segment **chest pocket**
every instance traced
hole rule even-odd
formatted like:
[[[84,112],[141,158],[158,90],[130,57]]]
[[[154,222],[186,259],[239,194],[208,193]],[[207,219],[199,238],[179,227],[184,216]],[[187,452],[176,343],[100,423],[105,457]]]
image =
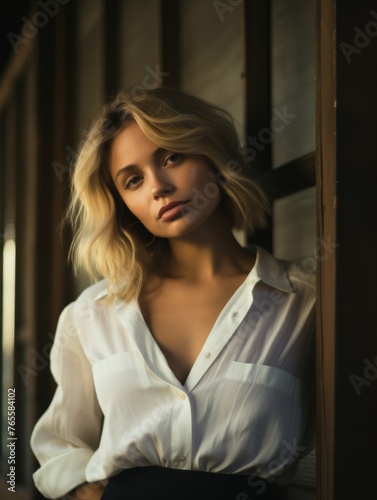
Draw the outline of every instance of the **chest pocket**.
[[[264,365],[244,363],[233,361],[226,371],[222,385],[228,395],[234,402],[235,408],[242,412],[244,420],[252,427],[259,429],[258,434],[263,435],[263,428],[268,428],[270,422],[272,428],[280,427],[281,431],[288,437],[293,438],[299,425],[300,407],[301,381],[292,375],[280,369]]]
[[[301,380],[282,370],[264,365],[242,363],[233,361],[228,367],[216,392],[211,411],[211,426],[216,429],[215,443],[236,442],[239,446],[238,455],[241,461],[259,464],[278,456],[285,442],[295,447],[300,437],[301,428]],[[221,443],[218,450],[221,452]]]
[[[93,376],[98,400],[105,415],[111,407],[118,406],[135,399],[135,397],[142,397],[141,391],[147,390],[150,386],[150,382],[145,367],[145,365],[138,351],[126,351],[110,356],[96,363],[93,367]]]

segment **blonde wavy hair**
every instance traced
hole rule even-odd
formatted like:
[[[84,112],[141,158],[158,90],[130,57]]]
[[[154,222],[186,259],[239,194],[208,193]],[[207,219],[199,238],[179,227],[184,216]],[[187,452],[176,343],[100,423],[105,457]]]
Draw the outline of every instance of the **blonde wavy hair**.
[[[158,146],[174,153],[202,155],[212,167],[222,195],[221,202],[232,228],[246,228],[252,233],[255,229],[265,226],[269,206],[265,195],[257,184],[246,172],[246,165],[232,119],[227,112],[196,97],[176,89],[160,88],[146,90],[140,87],[134,87],[120,93],[113,101],[103,107],[83,141],[73,169],[71,199],[66,216],[73,228],[74,236],[70,254],[76,270],[82,265],[92,278],[107,277],[110,295],[126,300],[137,298],[148,274],[159,268],[168,256],[168,242],[163,238],[154,237],[136,218],[128,209],[115,188],[109,172],[109,153],[113,139],[131,123],[136,123],[147,137]]]

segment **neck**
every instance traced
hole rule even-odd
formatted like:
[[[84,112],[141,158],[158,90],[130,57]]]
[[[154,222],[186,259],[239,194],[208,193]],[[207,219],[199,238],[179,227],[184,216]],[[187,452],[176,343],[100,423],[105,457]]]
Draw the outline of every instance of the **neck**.
[[[170,253],[169,258],[169,263],[167,269],[167,276],[198,282],[203,282],[211,280],[221,275],[247,274],[250,270],[254,262],[254,258],[251,254],[241,247],[234,237],[229,227],[220,227],[213,226],[210,231],[207,230],[186,238],[174,239],[169,240]]]

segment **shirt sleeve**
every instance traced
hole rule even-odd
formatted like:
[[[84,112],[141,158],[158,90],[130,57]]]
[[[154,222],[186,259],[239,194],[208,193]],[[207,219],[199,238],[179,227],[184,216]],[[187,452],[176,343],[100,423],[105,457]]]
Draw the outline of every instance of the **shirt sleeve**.
[[[47,498],[53,499],[61,497],[77,486],[86,482],[85,470],[90,459],[99,444],[102,422],[102,415],[95,392],[92,375],[92,367],[83,350],[79,337],[79,329],[73,315],[74,305],[72,304],[66,307],[60,317],[50,357],[51,371],[57,384],[57,388],[50,406],[37,423],[31,437],[31,447],[41,466],[33,475],[34,482],[38,490]]]

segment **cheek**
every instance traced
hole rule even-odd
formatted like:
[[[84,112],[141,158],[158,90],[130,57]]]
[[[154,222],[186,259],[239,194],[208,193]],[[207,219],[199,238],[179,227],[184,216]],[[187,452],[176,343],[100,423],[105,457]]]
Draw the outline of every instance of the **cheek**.
[[[124,192],[119,192],[120,195],[124,204],[131,213],[138,218],[140,214],[142,214],[141,206],[140,201],[137,197],[131,197],[125,196]]]
[[[208,167],[205,165],[196,166],[198,165],[194,165],[186,171],[185,182],[185,186],[191,186],[198,189],[202,192],[207,191],[208,189],[213,191],[216,187],[216,181],[215,176],[212,171],[208,170]]]
[[[140,193],[139,193],[126,201],[123,197],[123,201],[128,209],[139,222],[149,231],[153,231],[154,225],[156,221],[155,219],[155,215],[152,210],[150,204],[146,204],[143,198]]]
[[[133,203],[129,204],[126,204],[127,207],[131,213],[139,219],[142,220],[144,215],[145,218],[146,213],[145,206],[143,207],[141,207],[139,203]]]
[[[203,193],[207,198],[211,200],[215,200],[219,201],[221,197],[221,193],[220,188],[218,184],[215,180],[211,179],[205,183],[203,190]]]
[[[210,172],[201,173],[197,178],[197,185],[202,195],[206,197],[210,201],[220,200],[221,194],[220,188],[217,182],[216,183],[216,178],[214,174],[210,170]]]

